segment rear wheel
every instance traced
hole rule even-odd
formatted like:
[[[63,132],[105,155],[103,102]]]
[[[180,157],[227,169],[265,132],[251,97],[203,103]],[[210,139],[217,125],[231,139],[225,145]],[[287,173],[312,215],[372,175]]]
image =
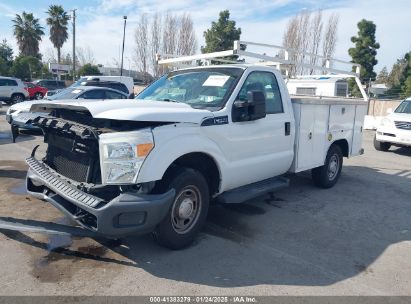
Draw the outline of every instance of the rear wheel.
[[[324,165],[320,167],[312,169],[312,178],[315,185],[322,188],[330,188],[334,186],[338,180],[340,176],[342,168],[343,161],[343,157],[341,149],[338,145],[333,145],[329,148]]]
[[[43,99],[43,94],[41,92],[37,92],[34,97],[36,100],[40,100]]]
[[[24,95],[22,94],[13,94],[11,98],[12,105],[13,104],[18,103],[24,101]]]
[[[374,137],[374,148],[378,151],[383,151],[385,152],[389,150],[391,146],[391,144],[390,143],[378,141],[376,138],[376,134]]]
[[[191,244],[204,224],[206,219],[209,203],[209,191],[207,182],[201,173],[193,169],[187,168],[175,168],[168,174],[164,178],[160,185],[161,191],[166,191],[174,188],[176,193],[172,204],[166,216],[153,233],[156,240],[161,245],[174,250],[181,249]]]

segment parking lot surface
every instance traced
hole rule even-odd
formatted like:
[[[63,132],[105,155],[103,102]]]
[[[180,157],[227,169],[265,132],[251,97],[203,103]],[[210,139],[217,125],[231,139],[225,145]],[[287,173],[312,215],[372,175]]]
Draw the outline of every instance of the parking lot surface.
[[[0,295],[7,295],[392,295],[411,295],[411,149],[393,148],[388,152],[376,152],[372,146],[373,132],[365,131],[363,143],[365,155],[346,160],[340,180],[334,188],[325,190],[314,187],[308,173],[291,176],[291,186],[269,196],[256,199],[241,205],[227,206],[216,205],[211,208],[206,227],[193,245],[185,250],[171,251],[160,247],[148,236],[134,237],[113,241],[74,237],[60,237],[0,230]],[[42,137],[34,134],[22,135],[12,145],[9,126],[5,120],[6,106],[0,109],[0,219],[7,217],[66,223],[64,217],[52,206],[26,195],[24,185],[26,166],[24,160],[35,146],[42,143]]]

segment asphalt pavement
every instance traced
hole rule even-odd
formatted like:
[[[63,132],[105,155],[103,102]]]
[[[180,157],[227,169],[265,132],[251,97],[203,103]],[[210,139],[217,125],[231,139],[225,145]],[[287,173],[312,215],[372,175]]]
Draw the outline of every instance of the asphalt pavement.
[[[192,246],[182,251],[172,251],[159,247],[150,236],[134,237],[113,241],[97,239],[4,231],[0,231],[0,295],[388,295],[411,295],[411,149],[393,148],[388,152],[376,152],[372,145],[373,131],[365,131],[363,143],[365,154],[345,161],[340,181],[334,188],[325,190],[313,187],[309,172],[291,176],[291,186],[272,194],[240,205],[228,206],[215,205],[211,208],[206,227]],[[16,144],[11,143],[11,135],[4,113],[7,107],[3,106],[0,111],[0,219],[8,217],[60,223],[68,222],[53,206],[25,194],[24,180],[27,166],[24,161],[35,145],[42,144],[42,137],[35,134],[19,135]]]

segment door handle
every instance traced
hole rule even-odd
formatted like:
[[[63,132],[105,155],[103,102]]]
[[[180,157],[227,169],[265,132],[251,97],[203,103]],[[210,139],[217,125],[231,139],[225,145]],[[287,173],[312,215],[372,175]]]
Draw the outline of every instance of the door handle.
[[[289,136],[291,132],[291,126],[290,122],[285,122],[285,136]]]

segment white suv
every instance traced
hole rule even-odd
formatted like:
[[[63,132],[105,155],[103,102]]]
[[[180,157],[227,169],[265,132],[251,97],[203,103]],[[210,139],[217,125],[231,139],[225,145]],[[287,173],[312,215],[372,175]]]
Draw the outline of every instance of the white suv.
[[[411,147],[411,96],[403,101],[401,103],[395,110],[386,117],[381,120],[380,126],[377,127],[377,131],[375,136],[374,143],[376,150],[383,151],[388,151],[391,145]]]
[[[25,85],[20,79],[9,77],[4,77],[0,76],[0,100],[2,100],[6,102],[7,103],[17,103],[29,98],[29,94],[27,90],[26,89]]]

